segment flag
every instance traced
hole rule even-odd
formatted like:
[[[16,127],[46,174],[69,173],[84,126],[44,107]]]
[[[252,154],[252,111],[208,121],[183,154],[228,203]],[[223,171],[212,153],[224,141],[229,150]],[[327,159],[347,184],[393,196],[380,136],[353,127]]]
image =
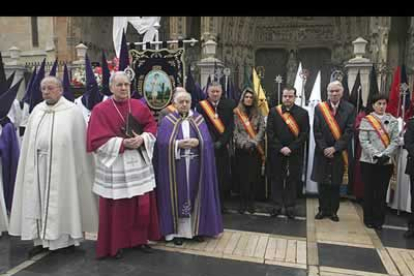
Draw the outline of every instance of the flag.
[[[356,109],[356,114],[357,114],[363,109],[364,109],[363,105],[362,96],[362,88],[360,75],[360,71],[358,69],[358,71],[355,82],[353,86],[349,101],[352,105],[353,104]]]
[[[253,75],[253,88],[258,98],[258,107],[260,111],[263,116],[267,116],[269,112],[269,109],[266,97],[266,95],[261,85],[261,81],[254,67],[252,71]]]
[[[349,102],[350,94],[348,83],[348,78],[347,74],[344,74],[343,78],[342,79],[342,84],[344,89],[343,94],[343,99]]]
[[[86,90],[81,100],[83,104],[88,110],[92,111],[93,107],[97,104],[102,101],[103,97],[99,92],[98,84],[93,71],[91,63],[87,54],[86,53],[85,59],[85,63],[86,83]]]
[[[5,87],[6,83],[6,78],[2,56],[1,51],[0,54],[0,95],[7,91],[8,88]]]
[[[308,193],[317,194],[318,192],[318,184],[311,180],[311,175],[313,166],[315,147],[315,142],[313,130],[313,123],[315,107],[321,102],[321,71],[319,71],[310,95],[309,102],[307,107],[309,116],[310,124],[310,128],[308,144],[307,156],[305,164],[306,172],[306,190]]]
[[[28,103],[30,102],[30,98],[31,92],[33,86],[34,80],[36,77],[37,72],[37,68],[35,67],[32,74],[28,84],[26,88],[26,89],[25,93],[21,102],[21,108],[23,108],[23,105],[25,102]]]
[[[200,100],[203,100],[207,98],[206,95],[207,94],[204,94],[203,90],[198,82],[195,83],[196,88],[196,92],[197,90],[200,98]]]
[[[3,63],[1,51],[0,52],[0,83],[2,83],[6,81],[5,71],[4,69],[4,65]]]
[[[220,78],[219,83],[221,84],[223,91],[223,93],[222,97],[229,98],[228,91],[228,84],[229,86],[228,79],[226,84],[226,76],[224,75]]]
[[[193,77],[189,66],[188,70],[188,74],[186,79],[185,88],[191,95],[192,99],[192,107],[190,108],[194,108],[198,103],[200,101],[204,99],[201,91],[200,86],[197,86],[195,81]]]
[[[236,101],[237,104],[240,100],[240,96],[241,98],[242,91],[238,85],[234,84],[234,98],[235,96],[234,100]]]
[[[227,94],[227,90],[228,88],[225,82],[225,76],[222,69],[218,67],[216,62],[214,62],[213,79],[213,81],[218,83],[221,85],[222,89],[222,97],[224,98],[228,98]]]
[[[218,63],[214,62],[213,76],[213,80],[214,82],[218,82],[219,80],[218,71],[217,64]]]
[[[54,63],[50,71],[49,76],[56,76],[57,68],[58,64],[58,60],[56,58],[54,62]]]
[[[209,74],[207,81],[207,83],[203,90],[203,92],[206,99],[207,97],[208,89],[211,84],[211,77]]]
[[[45,70],[46,58],[44,58],[40,67],[33,82],[33,84],[31,88],[28,101],[29,107],[29,114],[31,113],[34,107],[38,104],[43,101],[40,85],[41,82],[45,76]]]
[[[295,104],[299,106],[305,105],[305,98],[302,101],[302,97],[305,97],[304,89],[304,81],[302,77],[301,78],[302,69],[302,65],[300,61],[298,68],[294,83],[294,87],[296,90],[296,96]]]
[[[244,68],[244,78],[243,87],[242,85],[243,89],[241,90],[245,90],[247,88],[253,88],[253,85],[250,72],[249,70],[249,66],[246,65]]]
[[[234,86],[233,82],[229,76],[227,80],[227,86],[226,84],[227,88],[226,90],[227,98],[229,99],[233,99],[234,101]]]
[[[370,72],[370,82],[368,98],[367,103],[367,108],[369,111],[372,107],[372,99],[375,95],[379,94],[379,90],[377,80],[376,70],[374,65],[373,65]]]
[[[407,120],[411,118],[414,114],[414,93],[412,92],[411,91],[411,96],[410,105],[408,111],[406,113],[405,120]],[[409,94],[406,96],[409,97]],[[413,86],[414,88],[414,83]]]
[[[4,90],[0,90],[0,95],[4,93],[9,90],[13,82],[14,78],[16,72],[14,71],[7,79],[3,84],[1,89],[2,89]]]
[[[410,108],[411,104],[411,95],[408,83],[408,79],[406,71],[406,66],[403,64],[401,68],[401,80],[400,89],[401,95],[400,93],[401,100],[400,98],[401,105],[401,109],[404,104],[404,121],[406,121],[409,117]],[[403,115],[402,108],[400,112],[402,118]],[[404,100],[405,97],[405,102]]]
[[[68,69],[66,63],[64,65],[63,80],[62,85],[63,83],[63,96],[68,100],[73,102],[75,98],[72,91],[71,92],[70,83],[69,74]]]
[[[128,48],[127,44],[126,37],[125,33],[123,32],[121,44],[121,47],[119,61],[119,66],[118,71],[122,71],[129,66],[129,59]]]
[[[109,87],[110,72],[106,58],[105,54],[106,53],[102,52],[102,84],[101,93],[107,96],[111,96],[112,94]]]
[[[4,71],[4,66],[1,53],[0,51],[0,95],[4,94],[6,92],[10,89],[11,85],[13,82],[15,74],[15,70],[8,79],[7,77],[6,79],[5,69]]]
[[[228,84],[228,90],[227,95],[228,93],[228,98],[233,100],[237,103],[239,102],[242,92],[240,88],[236,85],[233,79],[229,77]]]
[[[401,67],[397,66],[396,70],[395,68],[393,80],[391,87],[391,90],[389,94],[389,98],[387,106],[386,112],[391,113],[394,117],[398,117],[400,115],[399,113],[399,109],[400,101],[399,103],[400,97],[400,93],[401,73]]]
[[[7,116],[10,110],[17,95],[18,90],[23,79],[24,78],[22,78],[14,85],[4,93],[0,96],[0,120]]]
[[[309,100],[309,102],[321,102],[321,71],[319,71],[317,76],[313,87],[312,90]]]

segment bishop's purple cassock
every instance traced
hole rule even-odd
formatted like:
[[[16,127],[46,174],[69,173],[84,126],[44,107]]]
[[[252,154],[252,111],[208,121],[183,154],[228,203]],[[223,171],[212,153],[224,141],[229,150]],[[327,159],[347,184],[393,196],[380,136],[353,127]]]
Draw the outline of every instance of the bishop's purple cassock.
[[[190,115],[185,119],[176,111],[164,117],[158,129],[154,163],[156,171],[157,187],[157,198],[160,222],[160,229],[163,236],[179,233],[179,219],[191,217],[191,229],[194,236],[215,236],[223,232],[222,220],[214,154],[214,145],[203,117],[198,113],[190,111]],[[199,139],[199,146],[190,150],[176,149],[176,142],[185,136]],[[189,133],[184,134],[182,124],[187,121],[189,125]],[[186,165],[186,160],[190,160],[189,165]],[[190,158],[184,156],[191,156]]]

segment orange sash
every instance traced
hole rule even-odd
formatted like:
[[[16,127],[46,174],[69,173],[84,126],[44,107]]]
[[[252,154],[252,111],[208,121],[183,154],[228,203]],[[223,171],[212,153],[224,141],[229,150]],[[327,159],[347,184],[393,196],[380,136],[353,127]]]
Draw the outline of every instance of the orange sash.
[[[338,141],[341,137],[342,135],[341,130],[338,124],[335,119],[332,115],[329,109],[328,103],[327,102],[323,102],[319,104],[319,107],[328,126],[334,138],[334,139]],[[344,159],[345,166],[347,169],[348,163],[348,155],[346,150],[344,150],[343,152],[342,150],[343,161]]]
[[[368,121],[372,126],[377,133],[381,140],[385,148],[387,148],[388,147],[390,143],[390,139],[389,135],[381,123],[377,118],[372,115],[367,115],[366,118]]]
[[[220,134],[224,133],[225,129],[225,127],[223,123],[219,117],[217,116],[216,118],[216,113],[206,99],[202,101],[200,101],[200,104],[203,109],[212,123],[216,129]]]
[[[257,134],[249,120],[249,118],[237,108],[236,107],[235,111],[243,125],[250,138],[253,139],[257,136]],[[261,157],[263,164],[265,161],[265,153],[261,145],[259,144],[258,143],[257,149]]]
[[[294,118],[291,114],[287,112],[283,113],[282,110],[282,105],[278,105],[276,108],[276,109],[286,124],[289,128],[292,133],[297,137],[298,137],[300,130],[298,125]]]
[[[167,106],[167,108],[170,112],[174,112],[176,109],[173,104],[171,104]]]

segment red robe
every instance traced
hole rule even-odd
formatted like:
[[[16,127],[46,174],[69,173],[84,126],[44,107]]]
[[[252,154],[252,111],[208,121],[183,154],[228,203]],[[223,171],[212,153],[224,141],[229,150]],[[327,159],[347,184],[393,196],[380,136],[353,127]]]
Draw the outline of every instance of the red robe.
[[[143,195],[130,198],[120,199],[116,200],[100,197],[99,202],[99,225],[97,245],[97,257],[100,258],[107,256],[115,256],[119,249],[138,246],[148,243],[148,240],[159,240],[161,236],[159,231],[157,205],[154,190]],[[91,115],[87,133],[87,148],[88,152],[95,151],[113,137],[124,137],[121,130],[125,125],[124,121],[127,117],[128,111],[128,101],[118,102],[109,99],[95,106]],[[148,107],[139,101],[134,99],[130,99],[132,114],[135,118],[143,127],[144,131],[156,135],[157,125]],[[127,149],[121,146],[120,153]],[[121,115],[118,112],[114,105],[115,103]],[[122,121],[121,114],[124,119]]]

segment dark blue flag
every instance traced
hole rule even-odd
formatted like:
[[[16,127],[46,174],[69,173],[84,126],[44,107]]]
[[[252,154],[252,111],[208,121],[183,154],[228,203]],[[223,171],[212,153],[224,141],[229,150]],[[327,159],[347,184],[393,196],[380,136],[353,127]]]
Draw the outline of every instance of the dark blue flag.
[[[122,71],[129,66],[129,61],[128,48],[126,38],[126,36],[124,32],[122,37],[120,53],[119,62],[119,66],[118,71]]]
[[[356,110],[356,114],[360,114],[358,113],[365,108],[363,107],[362,94],[362,88],[361,83],[360,72],[359,70],[353,87],[352,90],[349,101],[351,103],[355,106]]]
[[[111,96],[112,94],[109,87],[110,73],[110,72],[106,58],[105,54],[106,53],[102,52],[102,86],[101,93],[107,96]]]
[[[58,64],[58,60],[56,58],[54,62],[54,63],[50,71],[49,76],[56,76],[57,68]]]
[[[43,101],[40,84],[43,79],[45,76],[45,70],[46,58],[44,58],[40,67],[33,82],[33,84],[29,93],[29,97],[28,101],[29,105],[29,113],[31,113],[34,107],[38,104]]]
[[[68,100],[73,102],[75,98],[73,92],[71,91],[70,84],[69,74],[68,69],[66,63],[64,64],[63,81],[63,96]]]
[[[86,91],[83,96],[81,100],[83,104],[88,110],[92,111],[93,107],[97,104],[102,101],[104,95],[100,94],[98,86],[97,81],[94,74],[91,63],[87,54],[85,57],[85,64],[86,86]]]

